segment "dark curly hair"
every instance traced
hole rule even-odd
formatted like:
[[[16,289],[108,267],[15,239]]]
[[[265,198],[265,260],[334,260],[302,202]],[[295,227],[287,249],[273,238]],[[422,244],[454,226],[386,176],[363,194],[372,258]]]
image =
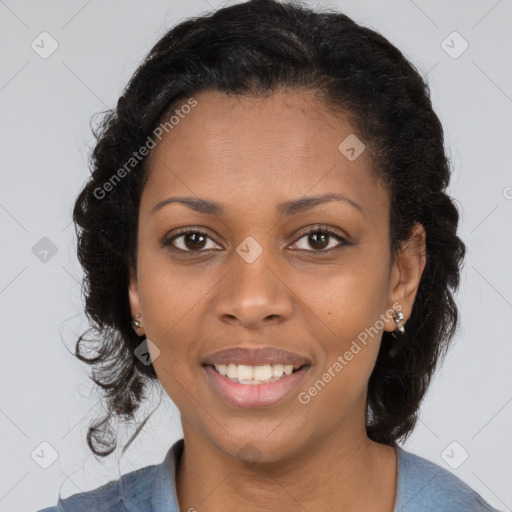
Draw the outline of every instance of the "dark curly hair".
[[[131,78],[114,110],[103,112],[102,120],[93,130],[96,140],[90,159],[91,176],[79,195],[73,210],[78,258],[84,270],[83,296],[90,327],[76,342],[76,357],[94,367],[91,378],[100,388],[108,413],[89,426],[87,440],[91,452],[102,457],[113,452],[117,445],[111,422],[120,418],[131,419],[145,397],[147,385],[158,378],[152,365],[145,365],[133,353],[144,339],[133,332],[128,298],[129,268],[136,268],[138,210],[142,190],[147,179],[147,158],[141,158],[128,173],[125,165],[171,111],[194,94],[209,90],[234,95],[268,95],[282,88],[305,89],[319,93],[325,104],[334,110],[348,113],[370,152],[375,174],[388,189],[391,203],[389,248],[396,253],[410,236],[415,225],[421,224],[425,229],[427,259],[405,334],[396,340],[390,332],[384,332],[376,364],[369,381],[367,404],[367,435],[376,442],[395,446],[398,439],[405,440],[416,424],[418,410],[437,365],[444,356],[458,326],[458,311],[454,300],[466,247],[457,235],[458,210],[445,191],[449,183],[450,171],[441,124],[431,105],[429,86],[416,69],[389,40],[338,12],[316,12],[300,3],[280,3],[274,0],[252,0],[184,21],[167,32],[155,45]],[[93,341],[94,355],[84,354],[84,341]],[[113,182],[115,171],[124,167],[122,178]]]

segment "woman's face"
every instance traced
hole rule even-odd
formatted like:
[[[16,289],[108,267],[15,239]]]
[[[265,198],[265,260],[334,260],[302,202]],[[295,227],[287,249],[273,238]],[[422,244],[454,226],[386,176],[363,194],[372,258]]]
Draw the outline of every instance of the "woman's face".
[[[140,311],[158,379],[181,413],[185,436],[206,439],[227,454],[270,461],[278,460],[332,437],[364,437],[367,384],[375,363],[383,330],[394,331],[393,304],[399,303],[408,319],[425,259],[407,254],[393,261],[389,245],[389,194],[372,176],[370,159],[347,119],[334,115],[313,93],[285,92],[259,99],[208,92],[195,95],[196,104],[167,132],[149,156],[149,178],[141,197],[138,233],[137,274],[132,273],[129,293],[132,317]],[[238,384],[204,363],[236,365],[237,361],[245,366],[231,366],[229,375],[247,379],[264,379],[287,370],[278,364],[308,364],[302,370],[266,384]],[[255,353],[262,348],[281,349],[296,355],[296,360],[285,360],[280,353]],[[158,204],[171,198],[193,198],[195,208],[176,201]],[[220,358],[215,353],[230,348],[250,349]],[[307,200],[329,194],[332,200]],[[198,201],[214,202],[218,207],[206,206]]]

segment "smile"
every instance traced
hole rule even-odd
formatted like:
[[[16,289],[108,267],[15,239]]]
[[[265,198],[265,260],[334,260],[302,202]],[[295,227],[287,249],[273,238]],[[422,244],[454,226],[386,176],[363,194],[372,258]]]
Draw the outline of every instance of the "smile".
[[[255,366],[231,364],[207,365],[203,366],[208,381],[217,395],[230,405],[245,408],[261,408],[275,405],[296,394],[309,370],[310,365],[303,365],[296,368],[292,365],[271,365],[267,364]]]
[[[295,371],[299,370],[301,366],[286,365],[280,364],[267,364],[254,366],[241,364],[217,364],[213,366],[217,372],[233,381],[241,384],[252,385],[262,384],[274,382],[286,375],[290,375]]]

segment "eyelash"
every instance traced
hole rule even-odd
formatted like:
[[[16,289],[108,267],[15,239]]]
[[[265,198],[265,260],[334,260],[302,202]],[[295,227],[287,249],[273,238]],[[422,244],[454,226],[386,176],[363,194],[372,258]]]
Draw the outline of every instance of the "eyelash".
[[[322,233],[338,240],[339,244],[337,247],[328,249],[310,250],[301,250],[310,253],[329,253],[340,250],[345,246],[354,245],[349,242],[342,236],[326,226],[320,225],[314,227],[303,233],[301,235],[292,245],[296,245],[302,238],[314,233]],[[171,237],[165,238],[162,243],[165,247],[170,247],[173,251],[185,253],[196,253],[207,252],[218,249],[201,249],[196,251],[192,250],[185,250],[176,248],[173,244],[174,240],[188,234],[197,234],[209,238],[215,242],[207,233],[199,229],[184,228],[180,230]]]

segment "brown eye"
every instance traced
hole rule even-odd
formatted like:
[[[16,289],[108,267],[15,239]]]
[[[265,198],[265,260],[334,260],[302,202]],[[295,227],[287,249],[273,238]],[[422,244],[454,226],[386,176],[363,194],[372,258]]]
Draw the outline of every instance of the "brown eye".
[[[306,243],[313,249],[308,249],[304,247],[298,247],[300,250],[304,250],[312,252],[327,252],[338,249],[346,245],[350,245],[345,238],[331,230],[317,227],[303,234],[299,241],[306,238]],[[296,242],[293,247],[297,247],[297,246],[299,242]],[[335,245],[331,245],[333,241]],[[338,244],[335,243],[337,239]]]
[[[299,240],[291,248],[302,250],[309,252],[329,252],[338,250],[345,246],[352,245],[344,237],[330,229],[320,227],[316,227],[303,234]],[[206,252],[212,250],[217,250],[218,246],[208,234],[202,231],[189,229],[179,232],[172,236],[167,238],[162,242],[164,246],[171,246],[172,249],[178,252]],[[304,239],[309,247],[299,247],[300,241]]]
[[[205,233],[195,230],[190,230],[188,231],[182,232],[164,241],[164,245],[171,246],[179,251],[190,252],[199,252],[215,248],[213,247],[207,247],[207,241],[212,239]]]

